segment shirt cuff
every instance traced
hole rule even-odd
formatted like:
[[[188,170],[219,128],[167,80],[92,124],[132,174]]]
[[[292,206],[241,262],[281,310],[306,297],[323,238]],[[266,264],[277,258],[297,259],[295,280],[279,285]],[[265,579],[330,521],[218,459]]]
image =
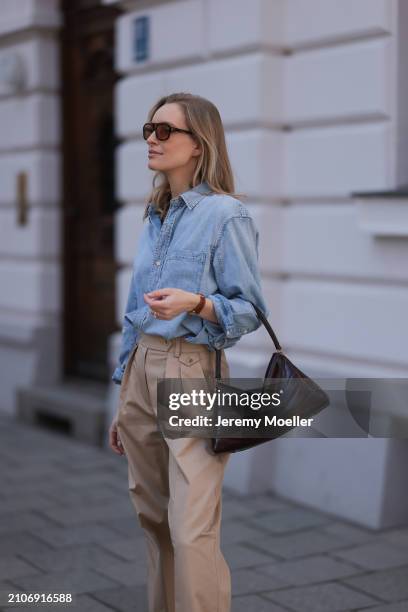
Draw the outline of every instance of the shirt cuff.
[[[122,368],[118,366],[114,371],[112,376],[111,379],[111,380],[120,385],[121,383],[124,371],[124,367],[122,370]]]
[[[214,294],[206,296],[212,301],[214,306],[214,310],[218,320],[217,324],[209,322],[219,330],[219,336],[221,332],[229,339],[239,339],[241,335],[250,332],[261,324],[257,317],[251,304],[243,300],[231,300],[220,294]],[[254,319],[257,320],[254,327]],[[250,307],[250,312],[247,311]]]
[[[206,297],[212,301],[218,322],[214,322],[204,319],[203,324],[208,336],[208,343],[215,349],[223,349],[233,346],[240,338],[243,332],[239,326],[235,325],[231,314],[231,310],[225,302],[226,298],[218,294],[207,295]]]
[[[185,340],[193,344],[207,344],[210,351],[229,347],[237,342],[238,338],[232,339],[234,338],[228,339],[222,327],[218,324],[202,318],[198,316],[191,315],[186,317],[182,324],[189,334],[183,336]]]
[[[204,323],[204,327],[207,331],[208,341],[209,345],[216,349],[222,349],[230,347],[234,345],[239,340],[240,336],[236,337],[230,337],[231,332],[228,329],[226,333],[220,325],[219,325],[205,319]]]

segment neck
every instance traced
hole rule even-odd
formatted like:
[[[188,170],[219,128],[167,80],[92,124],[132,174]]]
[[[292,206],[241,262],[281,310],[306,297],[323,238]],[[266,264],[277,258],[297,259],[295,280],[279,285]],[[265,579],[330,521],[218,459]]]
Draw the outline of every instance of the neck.
[[[171,198],[174,198],[187,191],[191,189],[192,181],[192,176],[190,172],[177,176],[167,176],[171,192]]]

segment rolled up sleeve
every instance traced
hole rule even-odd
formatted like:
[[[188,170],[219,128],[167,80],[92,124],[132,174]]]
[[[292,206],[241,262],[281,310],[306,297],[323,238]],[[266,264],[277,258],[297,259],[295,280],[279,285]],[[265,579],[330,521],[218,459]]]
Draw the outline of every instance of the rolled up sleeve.
[[[115,369],[111,377],[112,380],[117,384],[121,384],[128,357],[133,347],[137,341],[139,335],[138,330],[134,327],[129,319],[126,315],[137,309],[137,299],[134,287],[134,272],[133,270],[130,284],[125,312],[123,319],[122,333],[121,338],[121,343],[117,367]]]
[[[214,248],[213,257],[213,267],[218,291],[207,296],[213,303],[218,324],[204,319],[204,326],[207,332],[209,345],[218,349],[227,348],[234,345],[242,335],[254,331],[262,324],[251,302],[257,305],[267,318],[269,314],[262,291],[260,273],[258,262],[259,256],[259,233],[251,216],[241,216],[232,217],[225,221]]]

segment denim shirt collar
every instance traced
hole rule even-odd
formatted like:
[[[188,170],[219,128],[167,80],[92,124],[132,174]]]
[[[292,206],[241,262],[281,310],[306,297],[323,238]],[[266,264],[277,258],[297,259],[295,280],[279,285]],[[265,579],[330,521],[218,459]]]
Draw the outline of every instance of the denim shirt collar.
[[[178,200],[183,203],[191,210],[196,206],[197,203],[207,195],[213,192],[212,191],[206,180],[201,182],[201,183],[170,200],[170,204],[173,202]],[[150,203],[148,206],[148,214],[151,221],[151,216],[157,213],[154,206]]]

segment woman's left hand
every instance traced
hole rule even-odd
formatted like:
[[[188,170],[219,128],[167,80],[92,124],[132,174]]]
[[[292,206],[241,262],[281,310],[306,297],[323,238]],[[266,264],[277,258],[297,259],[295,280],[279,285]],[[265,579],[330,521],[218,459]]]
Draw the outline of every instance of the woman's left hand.
[[[199,295],[177,288],[161,288],[148,293],[144,293],[144,299],[151,309],[156,315],[158,319],[169,320],[181,313],[192,309],[199,301]]]

